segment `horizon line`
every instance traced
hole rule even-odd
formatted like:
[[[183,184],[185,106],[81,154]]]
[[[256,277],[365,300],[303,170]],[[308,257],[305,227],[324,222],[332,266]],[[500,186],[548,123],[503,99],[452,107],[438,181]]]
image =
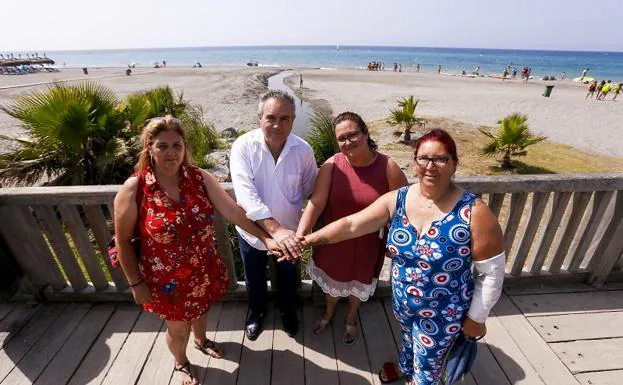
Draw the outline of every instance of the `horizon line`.
[[[331,47],[338,46],[341,48],[355,47],[356,48],[414,48],[437,49],[479,50],[516,51],[556,52],[575,52],[598,53],[623,53],[623,51],[584,50],[570,49],[547,49],[541,48],[537,49],[531,48],[496,48],[474,47],[462,47],[420,46],[382,45],[346,44],[345,45],[339,44],[308,44],[300,45],[285,44],[281,45],[242,45],[188,46],[150,47],[113,48],[71,49],[54,49],[50,50],[42,49],[18,50],[3,50],[3,52],[17,53],[44,52],[73,52],[96,51],[120,51],[143,50],[178,49],[223,48],[284,48],[307,47]]]

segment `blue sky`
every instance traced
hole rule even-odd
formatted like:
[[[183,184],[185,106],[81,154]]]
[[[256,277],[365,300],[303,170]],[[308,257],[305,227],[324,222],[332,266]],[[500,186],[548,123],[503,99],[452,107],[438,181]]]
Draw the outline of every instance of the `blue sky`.
[[[23,1],[2,1],[2,20],[0,24],[0,52],[12,51],[207,46],[276,45],[367,45],[581,50],[623,51],[623,0],[531,0],[509,1],[479,0],[278,0],[262,2],[258,0],[39,0]]]

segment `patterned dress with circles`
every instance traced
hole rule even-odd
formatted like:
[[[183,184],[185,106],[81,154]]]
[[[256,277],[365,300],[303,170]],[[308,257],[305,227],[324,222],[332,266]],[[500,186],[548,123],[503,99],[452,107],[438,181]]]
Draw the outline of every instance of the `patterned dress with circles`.
[[[443,359],[449,348],[462,329],[462,323],[471,303],[474,286],[471,270],[471,242],[470,219],[471,209],[476,196],[467,192],[463,193],[453,209],[442,218],[433,222],[426,234],[419,235],[414,227],[410,224],[405,211],[405,203],[408,187],[404,187],[398,190],[395,215],[392,219],[387,242],[387,248],[392,256],[392,297],[394,317],[401,323],[402,346],[400,356],[400,369],[405,375],[415,378],[417,385],[435,385],[439,383]]]

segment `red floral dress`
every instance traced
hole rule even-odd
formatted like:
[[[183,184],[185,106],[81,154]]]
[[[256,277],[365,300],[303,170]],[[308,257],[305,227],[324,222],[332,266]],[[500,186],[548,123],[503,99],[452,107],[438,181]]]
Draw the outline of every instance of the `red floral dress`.
[[[228,289],[228,277],[227,270],[216,249],[212,233],[214,218],[214,209],[208,197],[202,174],[196,167],[182,166],[179,186],[180,196],[179,203],[169,197],[156,178],[150,168],[144,172],[143,199],[139,216],[139,223],[141,246],[141,256],[139,262],[139,268],[152,295],[152,301],[144,306],[144,310],[157,313],[161,318],[171,321],[191,321],[208,312],[210,302],[219,301]]]

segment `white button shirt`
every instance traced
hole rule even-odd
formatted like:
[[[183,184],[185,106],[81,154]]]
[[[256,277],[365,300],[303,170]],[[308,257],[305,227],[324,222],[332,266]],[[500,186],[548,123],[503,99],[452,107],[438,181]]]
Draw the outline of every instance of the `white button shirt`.
[[[239,137],[232,145],[230,157],[230,171],[237,202],[246,211],[246,215],[251,221],[255,221],[272,217],[283,227],[295,231],[300,220],[304,200],[311,194],[318,171],[312,148],[308,143],[294,134],[290,134],[276,163],[267,144],[264,139],[264,135],[261,129],[256,129]],[[265,245],[255,237],[236,226],[237,232],[253,247],[260,250],[266,250]]]

